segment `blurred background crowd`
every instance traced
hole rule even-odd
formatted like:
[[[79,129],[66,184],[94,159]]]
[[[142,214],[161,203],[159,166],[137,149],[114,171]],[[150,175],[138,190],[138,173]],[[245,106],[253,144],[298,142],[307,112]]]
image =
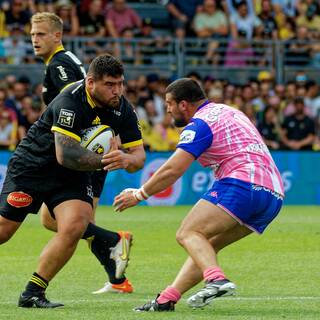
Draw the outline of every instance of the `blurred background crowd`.
[[[56,1],[46,0],[0,0],[0,148],[13,150],[32,124],[37,120],[44,108],[41,97],[43,78],[29,72],[14,72],[23,65],[39,65],[40,71],[43,63],[34,57],[29,34],[31,14],[40,11],[56,12],[64,20],[64,36],[66,48],[71,50],[87,65],[96,54],[108,52],[118,57],[128,69],[134,65],[136,71],[127,77],[125,95],[135,108],[139,116],[146,148],[152,151],[169,151],[174,149],[179,137],[179,130],[172,126],[171,118],[165,113],[164,92],[167,85],[178,76],[192,77],[202,84],[210,100],[230,105],[243,111],[257,127],[271,150],[320,150],[320,97],[317,73],[307,72],[320,70],[320,2],[315,0],[164,0],[135,1],[115,0],[84,0],[80,1],[60,0]],[[289,77],[282,77],[284,65],[292,69]],[[236,70],[241,73],[225,75],[229,70]],[[250,67],[254,72],[245,74]]]

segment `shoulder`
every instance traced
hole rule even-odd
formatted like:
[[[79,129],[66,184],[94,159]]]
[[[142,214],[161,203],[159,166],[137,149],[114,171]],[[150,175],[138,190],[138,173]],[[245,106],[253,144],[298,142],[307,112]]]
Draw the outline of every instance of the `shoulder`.
[[[83,64],[81,62],[72,52],[68,51],[61,51],[57,53],[56,53],[53,57],[49,64],[49,68],[51,66],[62,66],[66,67],[67,66],[69,67],[75,65],[79,65]]]

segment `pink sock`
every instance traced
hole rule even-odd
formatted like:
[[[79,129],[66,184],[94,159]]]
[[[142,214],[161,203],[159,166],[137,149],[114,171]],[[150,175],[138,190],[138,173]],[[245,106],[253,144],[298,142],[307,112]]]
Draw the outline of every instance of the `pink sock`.
[[[172,301],[176,302],[181,299],[181,295],[179,291],[173,287],[168,286],[165,290],[162,291],[160,295],[157,299],[157,302],[160,304],[167,303],[165,302]]]
[[[204,280],[206,281],[217,280],[221,280],[226,278],[222,270],[218,267],[213,267],[206,269],[203,273]]]

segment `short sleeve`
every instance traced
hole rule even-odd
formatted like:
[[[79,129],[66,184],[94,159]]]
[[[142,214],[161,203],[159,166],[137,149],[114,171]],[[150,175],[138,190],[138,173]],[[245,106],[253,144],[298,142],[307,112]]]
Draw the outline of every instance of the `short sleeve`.
[[[58,132],[71,137],[79,141],[81,140],[82,121],[83,113],[79,107],[79,106],[75,105],[74,101],[70,98],[64,96],[60,96],[59,99],[54,100],[50,106],[52,109],[53,117],[52,122],[52,126],[51,131]]]
[[[196,159],[207,149],[211,146],[213,138],[212,132],[210,128],[206,122],[200,119],[192,119],[191,121],[185,128],[180,135],[180,139],[176,148],[180,148],[187,152],[192,154]]]
[[[122,130],[119,133],[123,148],[128,148],[137,146],[143,144],[142,138],[141,131],[137,115],[133,109],[130,105],[128,105],[127,114],[126,120]]]

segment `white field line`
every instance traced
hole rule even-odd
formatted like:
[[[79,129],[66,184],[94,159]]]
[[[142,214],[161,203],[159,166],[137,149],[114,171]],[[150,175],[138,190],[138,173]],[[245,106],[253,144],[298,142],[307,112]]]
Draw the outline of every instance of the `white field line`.
[[[259,297],[228,297],[216,299],[213,303],[219,303],[219,301],[225,303],[226,300],[247,301],[309,301],[320,301],[320,296],[293,296],[281,297],[261,296]],[[108,304],[109,301],[105,299],[107,295],[101,295],[98,300],[96,295],[91,299],[79,299],[75,300],[69,299],[64,299],[62,302],[67,305],[73,304],[88,303],[88,302],[93,303],[103,303]],[[113,303],[116,302],[129,302],[134,304],[137,303],[144,303],[148,301],[148,298],[144,299],[130,299],[123,297],[123,299],[119,293],[119,298],[115,299],[114,298],[111,300],[109,302]],[[0,306],[3,305],[16,304],[18,301],[0,301]],[[52,299],[52,301],[57,301],[60,299]],[[185,302],[185,299],[182,299],[182,302]]]

